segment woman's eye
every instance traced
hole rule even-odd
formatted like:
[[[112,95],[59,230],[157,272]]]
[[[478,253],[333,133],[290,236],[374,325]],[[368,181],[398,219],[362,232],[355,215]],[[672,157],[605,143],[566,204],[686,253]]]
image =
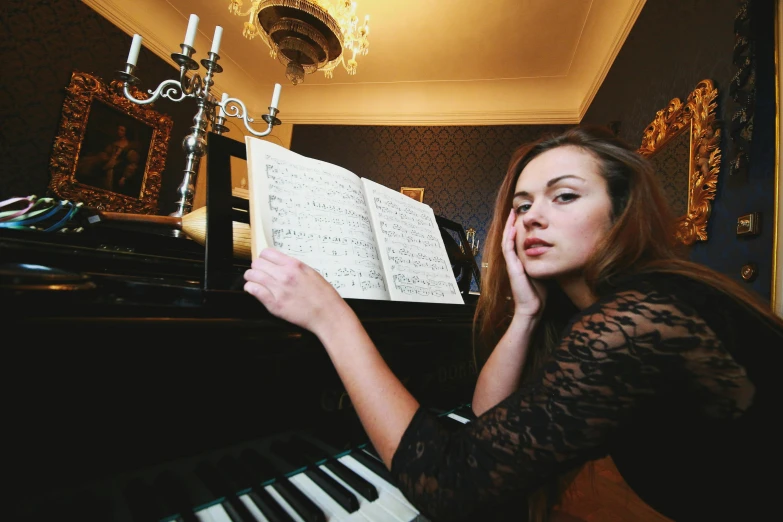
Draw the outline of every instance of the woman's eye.
[[[555,199],[556,201],[563,202],[565,203],[570,202],[579,198],[579,195],[574,193],[564,193],[556,196]]]
[[[519,204],[516,208],[516,213],[519,214],[527,212],[530,208],[531,204],[529,203],[521,203],[523,204]]]

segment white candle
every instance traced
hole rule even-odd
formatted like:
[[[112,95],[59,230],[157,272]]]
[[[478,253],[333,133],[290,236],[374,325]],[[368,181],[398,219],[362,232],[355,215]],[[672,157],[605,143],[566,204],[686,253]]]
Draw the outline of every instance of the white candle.
[[[219,49],[221,41],[223,30],[222,26],[216,26],[212,44],[211,53],[218,54]]]
[[[127,63],[136,66],[142,42],[142,37],[138,34],[134,34],[129,54],[127,59]]]
[[[222,95],[220,111],[220,117],[226,117],[226,113],[224,109],[226,103],[228,98],[228,94],[224,92]]]
[[[272,108],[277,108],[279,101],[281,89],[281,85],[279,84],[275,84],[272,99],[270,106]]]
[[[191,14],[190,17],[184,42],[184,44],[193,47],[196,35],[198,25],[199,21],[199,17],[195,14]]]

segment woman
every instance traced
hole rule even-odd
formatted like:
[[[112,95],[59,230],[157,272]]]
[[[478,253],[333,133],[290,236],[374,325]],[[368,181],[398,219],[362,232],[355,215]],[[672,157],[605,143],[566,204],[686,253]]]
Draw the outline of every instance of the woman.
[[[479,374],[472,407],[479,418],[455,432],[445,432],[391,373],[352,311],[331,286],[309,267],[273,249],[264,250],[245,275],[245,288],[274,314],[313,332],[326,348],[372,443],[412,503],[433,520],[478,520],[495,506],[509,506],[590,461],[610,454],[625,480],[654,509],[675,520],[744,520],[768,499],[758,474],[759,462],[778,454],[767,427],[770,413],[772,373],[783,342],[783,323],[745,289],[707,268],[680,259],[671,243],[671,216],[650,166],[641,156],[607,132],[599,129],[576,128],[529,145],[516,153],[498,195],[488,241],[489,272],[484,279],[476,319],[482,338],[493,348]]]

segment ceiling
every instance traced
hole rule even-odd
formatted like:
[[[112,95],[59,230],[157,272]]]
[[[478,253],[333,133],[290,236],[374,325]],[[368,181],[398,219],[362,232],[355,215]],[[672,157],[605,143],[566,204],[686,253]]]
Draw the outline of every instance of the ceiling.
[[[294,87],[284,76],[284,66],[271,56],[262,39],[245,40],[241,31],[246,18],[229,13],[229,0],[83,0],[87,4],[129,35],[141,34],[144,46],[174,66],[169,54],[180,50],[191,13],[200,17],[194,59],[206,58],[217,24],[224,28],[219,55],[223,72],[216,76],[213,91],[218,97],[224,92],[243,101],[252,115],[266,113],[275,82],[282,85],[278,116],[287,123],[407,125],[468,125],[577,123],[582,119],[646,0],[357,0],[359,19],[370,14],[369,55],[358,57],[357,75],[351,76],[339,66],[330,80],[320,72],[306,75],[304,83]],[[144,88],[156,87],[144,84],[144,63],[141,59],[136,70]],[[245,9],[252,0],[243,0]],[[118,65],[126,58],[118,55]]]

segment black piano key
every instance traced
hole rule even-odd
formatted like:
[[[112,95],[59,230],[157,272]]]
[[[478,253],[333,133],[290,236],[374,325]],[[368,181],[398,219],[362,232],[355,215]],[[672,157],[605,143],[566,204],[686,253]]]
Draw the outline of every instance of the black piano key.
[[[216,497],[223,497],[222,505],[233,522],[256,522],[256,519],[232,489],[229,483],[213,465],[205,461],[197,465],[195,472],[199,478]]]
[[[351,451],[350,455],[377,475],[389,482],[393,484],[395,483],[389,471],[382,461],[368,453],[367,454],[364,449],[362,450]]]
[[[141,479],[137,478],[128,483],[124,491],[124,495],[127,502],[132,519],[137,522],[150,522],[159,520],[171,514],[167,512],[163,504],[160,500],[155,489]]]
[[[370,502],[378,499],[378,492],[374,485],[337,460],[329,460],[323,465]]]
[[[170,510],[179,514],[184,522],[199,522],[198,518],[193,511],[194,502],[188,492],[181,479],[173,474],[172,472],[167,470],[162,472],[156,477],[154,485],[159,495]]]
[[[295,522],[294,518],[290,516],[264,488],[257,488],[249,492],[248,496],[269,522]],[[308,520],[302,515],[300,511],[293,508],[306,520]]]
[[[247,495],[270,522],[294,522],[294,520],[259,483],[254,483],[250,475],[249,471],[230,455],[226,455],[219,460],[218,465],[218,469],[226,479],[232,482],[236,491],[242,491],[249,488],[252,490]]]
[[[333,499],[349,513],[356,512],[359,508],[359,502],[355,495],[333,478],[317,467],[309,465],[306,458],[300,453],[296,449],[294,445],[280,441],[276,441],[271,444],[270,449],[283,460],[287,461],[295,466],[306,468],[304,472],[313,482]]]
[[[325,513],[306,495],[284,477],[280,475],[270,462],[253,449],[248,448],[241,453],[240,460],[251,471],[253,480],[259,484],[273,479],[276,480],[271,485],[274,490],[283,497],[286,502],[307,522],[326,522]]]
[[[374,485],[369,482],[349,468],[335,459],[330,457],[326,451],[320,448],[313,443],[301,437],[293,436],[290,442],[299,451],[315,461],[327,458],[324,466],[355,490],[365,498],[370,501],[375,501],[378,497],[378,492]]]

